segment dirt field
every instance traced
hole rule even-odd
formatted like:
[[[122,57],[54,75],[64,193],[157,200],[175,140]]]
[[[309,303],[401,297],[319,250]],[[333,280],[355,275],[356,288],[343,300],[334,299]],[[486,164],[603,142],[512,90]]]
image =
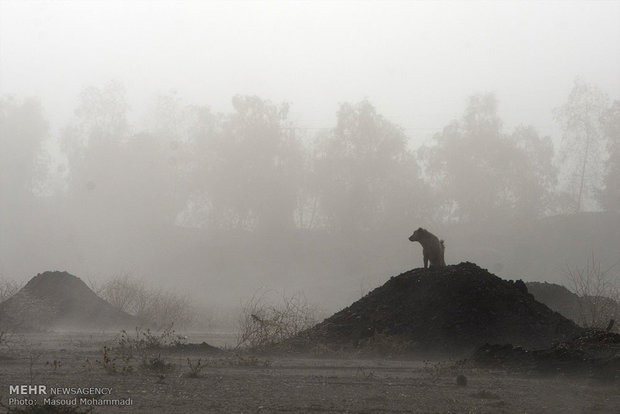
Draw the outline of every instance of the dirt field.
[[[111,405],[101,406],[93,405],[93,413],[243,413],[297,412],[354,413],[401,412],[416,413],[620,413],[620,395],[617,384],[602,383],[582,378],[518,375],[466,366],[455,367],[455,361],[432,361],[379,359],[331,358],[292,358],[288,356],[270,357],[219,353],[199,346],[174,349],[135,351],[130,359],[117,353],[115,334],[54,334],[13,336],[0,352],[0,393],[4,411],[19,412],[29,400],[41,403],[58,387],[81,388],[58,396],[55,400],[77,405],[82,413],[93,401],[93,392],[106,392],[95,399]],[[16,394],[16,385],[44,385],[46,394]],[[467,386],[457,386],[457,375],[464,375],[467,379]],[[111,347],[105,357],[103,350],[104,345]],[[195,371],[193,376],[188,359]],[[80,403],[80,397],[89,402]]]

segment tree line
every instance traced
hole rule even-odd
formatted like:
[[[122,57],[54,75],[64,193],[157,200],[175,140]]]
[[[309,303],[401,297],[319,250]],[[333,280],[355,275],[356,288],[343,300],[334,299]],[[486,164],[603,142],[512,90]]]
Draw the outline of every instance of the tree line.
[[[208,237],[281,237],[288,234],[316,235],[318,241],[337,237],[365,239],[378,234],[401,233],[421,223],[484,223],[517,222],[559,214],[568,214],[591,210],[620,211],[620,101],[610,99],[594,85],[577,79],[564,104],[553,113],[563,133],[559,147],[527,124],[506,132],[498,113],[498,100],[492,93],[470,96],[461,118],[449,123],[433,137],[432,143],[412,150],[403,128],[381,115],[369,100],[339,105],[335,125],[312,136],[305,134],[291,121],[288,104],[271,102],[256,96],[233,96],[231,113],[215,113],[208,106],[186,105],[175,95],[161,96],[154,101],[146,127],[138,128],[128,121],[129,108],[124,87],[116,82],[82,90],[73,120],[61,131],[60,148],[64,161],[58,165],[46,145],[50,133],[42,105],[35,99],[2,98],[0,102],[0,185],[2,190],[0,219],[2,263],[23,256],[35,237],[44,243],[93,243],[97,246],[122,245],[124,249],[154,241],[176,228],[199,229]]]

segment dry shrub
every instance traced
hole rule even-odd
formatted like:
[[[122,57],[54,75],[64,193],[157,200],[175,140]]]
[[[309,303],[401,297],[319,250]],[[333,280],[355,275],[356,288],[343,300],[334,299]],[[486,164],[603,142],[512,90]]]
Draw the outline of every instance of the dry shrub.
[[[133,278],[127,275],[115,277],[107,281],[95,290],[98,295],[117,308],[137,317],[143,325],[161,328],[173,325],[180,328],[189,327],[193,322],[195,313],[189,299],[185,296],[148,286],[145,282]]]
[[[2,278],[0,280],[0,303],[12,296],[20,290],[23,285],[10,279]]]
[[[605,329],[611,320],[616,320],[616,325],[615,330],[618,330],[618,319],[620,316],[620,290],[618,284],[618,275],[612,272],[613,268],[603,269],[599,261],[592,255],[583,267],[576,266],[567,268],[566,276],[573,291],[580,297],[579,306],[579,318],[578,323],[587,328]]]
[[[289,296],[283,293],[279,299],[274,299],[273,292],[267,292],[260,295],[255,294],[243,305],[239,323],[239,329],[237,341],[237,347],[247,347],[255,349],[263,349],[293,337],[302,331],[311,327],[317,323],[318,312],[317,307],[309,304],[304,295],[300,293]]]

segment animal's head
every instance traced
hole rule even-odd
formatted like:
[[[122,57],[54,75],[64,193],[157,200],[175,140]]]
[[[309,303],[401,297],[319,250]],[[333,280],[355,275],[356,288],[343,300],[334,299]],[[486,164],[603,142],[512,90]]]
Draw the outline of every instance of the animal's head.
[[[411,242],[420,241],[424,236],[427,232],[426,230],[421,227],[414,231],[414,232],[409,238],[409,239]]]

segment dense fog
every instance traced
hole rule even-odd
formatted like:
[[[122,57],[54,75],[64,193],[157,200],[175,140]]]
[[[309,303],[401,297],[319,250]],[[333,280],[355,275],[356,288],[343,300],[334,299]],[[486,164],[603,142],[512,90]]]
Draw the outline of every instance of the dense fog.
[[[308,300],[332,311],[346,305],[393,276],[422,264],[421,247],[406,240],[421,225],[445,240],[447,264],[470,260],[502,277],[565,283],[566,269],[594,258],[616,275],[620,268],[620,2],[500,2],[303,2],[230,3],[172,2],[0,2],[0,277],[24,281],[45,270],[65,270],[94,283],[126,274],[187,295],[210,307],[236,306],[260,289],[304,293]]]

